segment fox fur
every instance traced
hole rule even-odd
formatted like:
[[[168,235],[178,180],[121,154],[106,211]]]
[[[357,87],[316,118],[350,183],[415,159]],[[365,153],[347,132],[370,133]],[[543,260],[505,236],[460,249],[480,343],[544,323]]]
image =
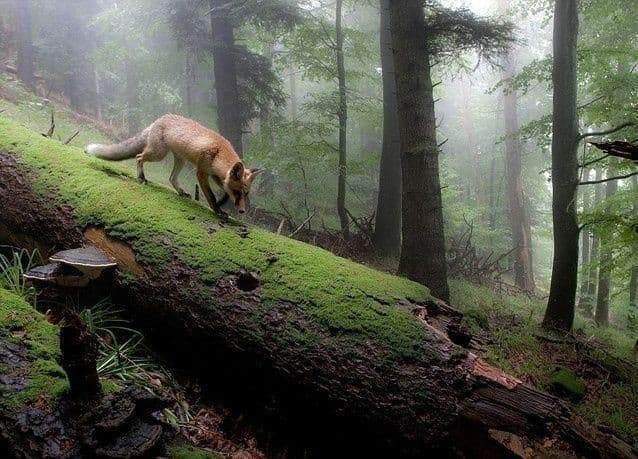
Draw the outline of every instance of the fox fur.
[[[254,177],[263,170],[245,168],[241,160],[229,141],[218,133],[206,128],[193,120],[172,114],[167,114],[158,119],[140,133],[131,138],[113,145],[91,144],[85,147],[85,153],[105,160],[118,161],[136,157],[137,163],[138,180],[142,183],[146,183],[143,166],[145,162],[162,161],[170,151],[174,157],[174,164],[169,181],[180,195],[189,196],[179,185],[178,177],[186,160],[195,165],[198,183],[211,208],[218,214],[223,214],[221,207],[230,196],[240,214],[245,212],[247,199]],[[209,176],[225,193],[220,201],[217,201],[209,185]]]

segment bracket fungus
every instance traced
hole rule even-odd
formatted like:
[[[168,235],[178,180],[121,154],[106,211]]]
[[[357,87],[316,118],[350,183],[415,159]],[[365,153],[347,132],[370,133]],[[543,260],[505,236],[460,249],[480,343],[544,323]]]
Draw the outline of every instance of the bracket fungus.
[[[36,267],[28,271],[24,275],[25,279],[66,287],[84,287],[92,280],[99,278],[104,270],[117,266],[116,262],[103,252],[94,246],[89,245],[87,246],[58,252],[49,258],[50,264]]]

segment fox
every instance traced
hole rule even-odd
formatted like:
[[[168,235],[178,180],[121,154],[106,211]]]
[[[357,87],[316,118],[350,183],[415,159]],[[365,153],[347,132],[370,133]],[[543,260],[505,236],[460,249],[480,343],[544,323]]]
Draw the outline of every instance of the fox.
[[[173,114],[167,114],[162,116],[136,135],[119,143],[110,145],[100,144],[88,144],[84,150],[86,154],[105,160],[114,161],[136,158],[138,181],[143,184],[147,183],[144,172],[144,163],[162,161],[171,151],[175,159],[169,182],[180,196],[190,196],[180,185],[178,178],[186,161],[195,165],[197,181],[211,209],[219,216],[228,216],[221,208],[231,196],[235,207],[239,213],[245,213],[247,200],[254,178],[265,170],[261,168],[246,168],[230,142],[220,134],[203,126],[194,120]],[[209,184],[209,177],[221,188],[223,195],[218,202]]]

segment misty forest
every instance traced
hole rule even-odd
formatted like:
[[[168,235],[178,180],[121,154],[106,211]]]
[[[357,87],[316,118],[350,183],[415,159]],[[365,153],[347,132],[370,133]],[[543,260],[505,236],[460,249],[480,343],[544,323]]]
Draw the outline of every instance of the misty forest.
[[[250,458],[417,457],[486,458],[517,457],[638,458],[638,2],[623,0],[0,0],[0,458]]]

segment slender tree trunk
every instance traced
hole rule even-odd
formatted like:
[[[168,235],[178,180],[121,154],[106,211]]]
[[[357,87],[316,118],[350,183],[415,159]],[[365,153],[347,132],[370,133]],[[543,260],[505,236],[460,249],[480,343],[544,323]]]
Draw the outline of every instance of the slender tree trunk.
[[[99,75],[96,64],[92,62],[92,70],[95,94],[95,115],[99,122],[103,121],[102,106],[102,93],[100,83]]]
[[[291,64],[289,67],[289,77],[290,99],[290,111],[291,119],[294,123],[297,120],[298,116],[297,88],[296,73],[296,69]]]
[[[428,286],[434,295],[447,301],[449,297],[440,181],[438,159],[439,152],[436,139],[436,127],[430,59],[426,46],[426,29],[425,14],[420,0],[394,0],[390,4],[392,38],[397,89],[398,112],[400,125],[402,180],[402,243],[399,272],[409,278]]]
[[[193,59],[191,55],[187,54],[185,58],[185,63],[184,86],[186,106],[186,112],[189,117],[191,117],[193,112],[193,83],[194,79],[193,76],[194,70]]]
[[[590,265],[588,285],[588,298],[590,299],[590,303],[587,315],[593,318],[593,303],[597,293],[599,266],[599,251],[600,241],[593,231],[590,230],[591,235],[590,260]],[[596,208],[602,201],[602,185],[594,185],[594,197],[593,199],[592,208]],[[602,169],[598,168],[595,173],[595,180],[602,180]]]
[[[17,74],[21,81],[30,88],[34,88],[35,84],[34,73],[34,50],[32,40],[31,15],[29,8],[29,2],[25,0],[16,0],[15,5],[17,28]]]
[[[589,284],[591,280],[590,271],[592,268],[592,260],[590,256],[591,252],[591,242],[592,236],[590,228],[586,227],[581,230],[581,270],[580,283],[579,308],[584,315],[588,317],[592,317],[592,304],[593,298],[589,294],[591,288]],[[589,187],[585,187],[582,191],[583,207],[583,212],[588,212],[591,207],[591,193]],[[585,180],[589,180],[590,170],[585,170],[583,174]]]
[[[342,233],[346,239],[349,235],[349,221],[345,206],[346,194],[347,164],[347,109],[346,88],[343,46],[342,13],[342,0],[336,0],[336,49],[339,95],[339,107],[338,111],[339,129],[339,168],[338,185],[337,208]]]
[[[543,322],[543,328],[566,332],[571,330],[573,323],[575,299],[577,283],[579,232],[576,211],[576,193],[578,181],[577,141],[578,137],[578,117],[576,104],[577,88],[577,62],[576,57],[578,29],[578,11],[577,0],[556,1],[555,7],[553,49],[554,47],[553,82],[554,92],[553,101],[552,176],[553,198],[552,204],[553,216],[554,254],[550,291],[547,308]]]
[[[128,131],[130,136],[137,134],[140,130],[140,125],[138,113],[138,81],[137,72],[133,63],[127,58],[126,67],[126,91],[127,113],[127,117]]]
[[[400,143],[395,74],[392,50],[392,39],[390,25],[390,0],[380,0],[380,41],[383,88],[383,142],[379,176],[379,189],[375,225],[374,243],[377,253],[382,256],[398,256],[400,252],[401,238],[401,147]]]
[[[471,166],[471,180],[466,183],[469,199],[474,201],[475,205],[480,207],[484,205],[483,192],[481,186],[483,182],[481,174],[479,148],[477,140],[474,115],[471,104],[471,93],[468,80],[461,84],[462,95],[463,99],[462,120],[463,127],[466,139],[466,146],[469,158],[468,164]]]
[[[503,98],[505,129],[505,146],[507,189],[510,225],[513,247],[513,266],[516,285],[525,292],[533,292],[535,288],[532,259],[531,236],[531,229],[529,211],[526,205],[523,188],[521,154],[521,146],[518,136],[517,95],[515,91],[509,84],[514,75],[513,54],[511,50],[504,59],[502,76],[504,81]]]
[[[228,0],[210,0],[212,33],[213,49],[214,72],[217,101],[218,128],[220,133],[229,140],[241,158],[243,154],[242,133],[243,124],[246,120],[241,119],[236,67],[234,53],[235,43],[233,25],[227,13]]]
[[[629,330],[638,331],[638,244],[635,240],[632,247],[632,259],[634,264],[631,269],[629,288],[628,326]],[[633,213],[638,219],[638,176],[633,176],[631,182],[634,195],[633,202]]]
[[[611,247],[609,245],[610,241],[608,237],[607,240],[601,243],[600,248],[600,260],[597,297],[595,315],[595,321],[600,326],[608,326],[609,322],[609,306],[612,268],[613,266],[613,255]],[[606,183],[605,199],[607,200],[614,195],[618,188],[618,183],[615,179]]]

